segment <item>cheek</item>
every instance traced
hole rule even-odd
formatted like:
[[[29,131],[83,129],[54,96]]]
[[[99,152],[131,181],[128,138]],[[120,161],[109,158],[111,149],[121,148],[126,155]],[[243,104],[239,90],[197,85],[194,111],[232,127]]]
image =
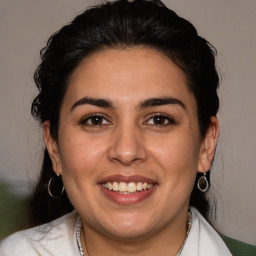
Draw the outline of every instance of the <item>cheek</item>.
[[[161,141],[158,141],[158,143],[152,143],[152,147],[150,149],[151,156],[160,168],[161,184],[163,187],[170,205],[175,205],[178,198],[183,198],[184,202],[188,200],[194,185],[197,169],[199,153],[199,144],[194,138],[189,131],[181,134],[176,133],[167,137]]]
[[[64,186],[70,200],[76,209],[80,209],[84,204],[89,206],[90,202],[90,198],[94,197],[93,191],[93,187],[97,186],[96,181],[99,174],[97,171],[100,165],[105,154],[105,149],[104,145],[101,140],[91,140],[83,136],[74,135],[70,137],[64,136],[60,144],[60,149],[62,165],[63,170],[62,175]]]
[[[93,173],[97,166],[101,161],[104,156],[105,150],[104,144],[102,140],[93,138],[88,138],[81,134],[81,135],[77,134],[76,137],[73,132],[73,136],[68,137],[66,136],[61,137],[64,138],[60,144],[60,151],[63,170],[63,175],[73,176],[79,178],[83,176],[91,175]]]
[[[178,173],[176,174],[181,174],[185,172],[197,171],[197,166],[199,154],[199,144],[194,141],[193,136],[189,133],[182,133],[182,135],[180,136],[176,134],[168,136],[164,138],[160,141],[156,139],[156,140],[151,142],[151,147],[148,147],[152,157],[157,161],[159,165],[161,165],[162,169],[166,170],[166,174],[170,173],[171,174]]]

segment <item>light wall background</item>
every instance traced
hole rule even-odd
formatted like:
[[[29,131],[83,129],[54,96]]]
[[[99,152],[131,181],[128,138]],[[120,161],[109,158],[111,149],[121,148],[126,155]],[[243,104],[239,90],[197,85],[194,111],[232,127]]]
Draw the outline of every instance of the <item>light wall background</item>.
[[[217,64],[222,76],[222,80],[220,92],[221,108],[218,117],[220,121],[221,133],[213,169],[213,188],[211,193],[215,194],[217,204],[215,225],[225,234],[248,243],[256,244],[256,170],[255,166],[256,154],[256,39],[256,0],[165,0],[166,5],[174,10],[180,15],[188,19],[197,27],[199,34],[208,39],[218,50]],[[40,126],[30,117],[30,106],[33,98],[37,92],[33,82],[33,74],[39,62],[39,51],[45,44],[50,35],[86,8],[101,1],[69,0],[0,0],[0,179],[9,182],[16,193],[29,193],[37,177],[42,157],[42,132]]]

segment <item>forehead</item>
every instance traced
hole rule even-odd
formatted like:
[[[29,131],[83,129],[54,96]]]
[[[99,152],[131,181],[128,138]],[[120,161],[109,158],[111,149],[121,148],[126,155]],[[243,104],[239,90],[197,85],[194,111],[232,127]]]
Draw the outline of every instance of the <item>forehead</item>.
[[[160,52],[150,48],[135,47],[126,49],[105,49],[91,55],[83,60],[78,67],[73,73],[70,80],[66,94],[69,99],[76,100],[84,96],[91,97],[103,97],[121,101],[130,101],[143,100],[150,97],[174,96],[179,98],[183,98],[194,101],[194,98],[188,88],[186,77],[182,70],[176,65],[166,56]]]

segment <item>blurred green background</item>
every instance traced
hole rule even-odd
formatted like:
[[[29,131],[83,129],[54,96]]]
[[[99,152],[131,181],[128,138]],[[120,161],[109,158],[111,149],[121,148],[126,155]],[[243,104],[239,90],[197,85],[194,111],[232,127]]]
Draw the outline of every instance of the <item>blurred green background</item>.
[[[29,197],[27,196],[15,194],[13,193],[10,185],[4,181],[0,181],[0,240],[13,233],[19,230],[25,229],[30,227],[28,213],[28,207]]]

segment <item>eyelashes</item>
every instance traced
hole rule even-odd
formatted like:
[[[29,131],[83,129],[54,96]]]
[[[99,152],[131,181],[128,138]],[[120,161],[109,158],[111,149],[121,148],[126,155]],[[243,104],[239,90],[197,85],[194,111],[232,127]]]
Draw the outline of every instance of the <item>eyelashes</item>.
[[[111,125],[111,122],[107,120],[107,118],[100,114],[93,114],[86,117],[86,118],[81,121],[81,124],[89,126],[95,126],[99,127],[97,126],[107,125]]]
[[[176,120],[168,115],[156,113],[157,114],[152,114],[148,117],[144,118],[147,119],[141,124],[145,125],[149,125],[155,127],[161,128],[162,127],[166,127],[170,125],[174,125],[177,124]],[[101,114],[94,113],[96,114],[87,115],[80,123],[81,125],[86,126],[92,128],[96,128],[105,127],[111,125],[113,124],[111,123],[113,122],[109,121],[109,118]]]
[[[161,114],[155,114],[145,121],[147,122],[143,122],[149,125],[160,126],[165,126],[173,124],[176,124],[176,121],[172,118],[168,116]]]

